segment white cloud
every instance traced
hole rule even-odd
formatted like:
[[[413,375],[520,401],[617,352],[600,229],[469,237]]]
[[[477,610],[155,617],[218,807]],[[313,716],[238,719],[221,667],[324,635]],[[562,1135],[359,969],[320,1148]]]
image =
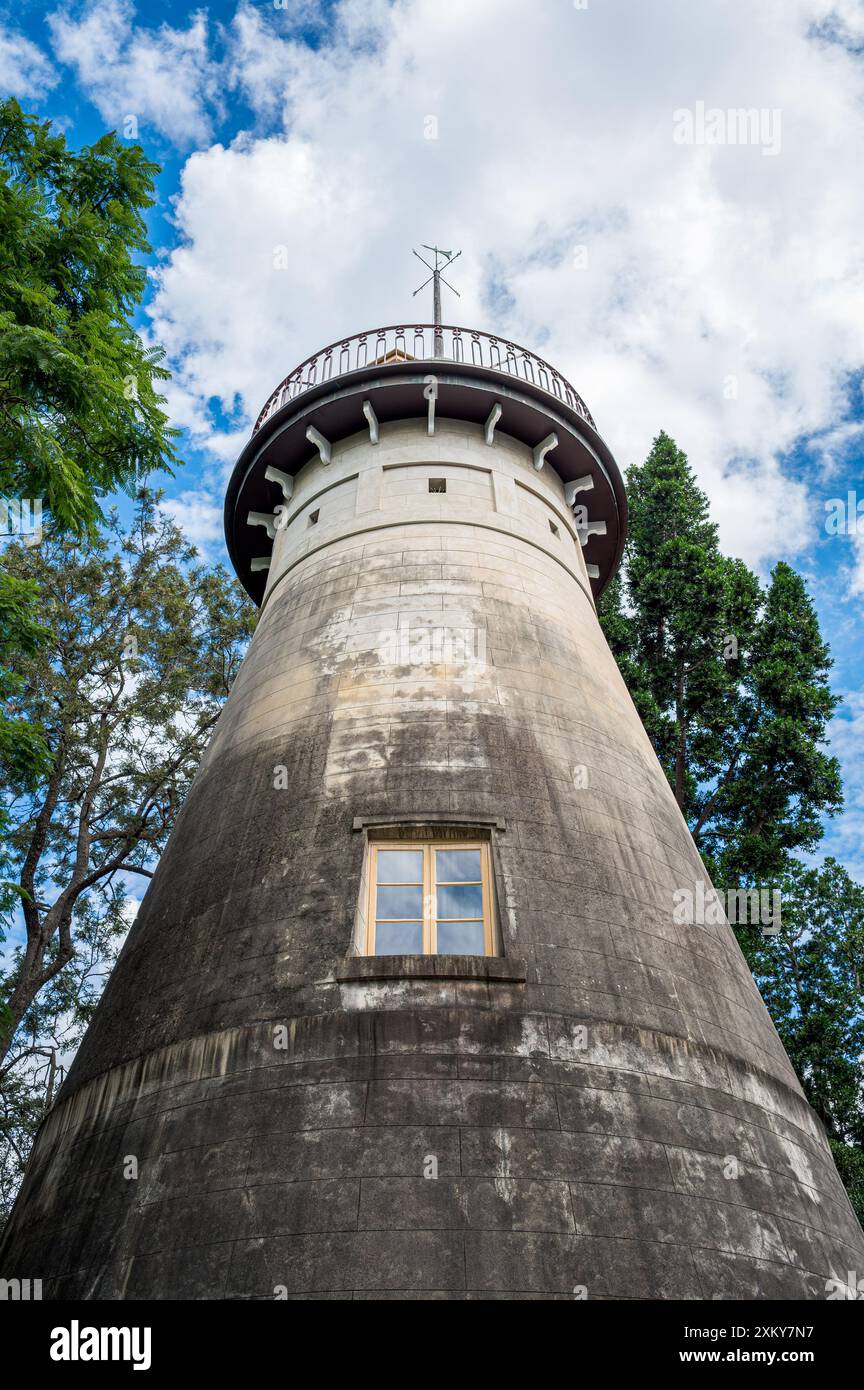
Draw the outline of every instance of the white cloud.
[[[146,139],[148,126],[181,147],[208,140],[212,131],[211,111],[219,108],[219,66],[209,56],[206,10],[192,12],[186,30],[164,24],[153,30],[135,26],[135,8],[130,0],[92,0],[77,17],[67,9],[47,17],[57,59],[75,69],[78,83],[106,121],[122,128],[132,117],[131,137]]]
[[[38,46],[21,34],[0,25],[0,97],[12,96],[21,99],[41,96],[58,82],[58,76],[48,59]]]
[[[214,498],[217,494],[198,489],[185,491],[172,498],[164,498],[159,505],[161,510],[174,519],[187,541],[205,550],[223,539],[223,506]]]
[[[428,304],[410,297],[417,282],[409,247],[434,239],[464,249],[457,280],[463,298],[444,302],[446,318],[511,334],[561,367],[584,396],[623,466],[642,458],[659,428],[669,429],[688,453],[710,495],[725,547],[756,564],[799,550],[818,534],[822,504],[782,470],[781,458],[803,438],[835,428],[845,409],[845,381],[861,359],[864,280],[855,248],[864,213],[864,187],[856,176],[862,135],[862,72],[851,51],[856,8],[823,0],[765,0],[741,22],[727,6],[695,6],[688,0],[625,0],[614,6],[525,5],[519,0],[476,0],[469,6],[442,6],[434,0],[343,0],[320,47],[311,48],[243,4],[228,36],[228,80],[242,89],[271,129],[193,154],[185,165],[176,211],[179,245],[159,268],[152,327],[180,372],[174,386],[194,413],[215,397],[247,427],[274,384],[306,355],[346,332],[431,314]],[[700,102],[722,108],[755,107],[782,112],[782,152],[770,159],[757,147],[680,146],[672,140],[673,111]],[[823,28],[832,12],[844,18],[845,30]],[[290,269],[275,269],[274,254],[285,247]],[[577,269],[575,247],[587,247],[587,267]],[[430,115],[437,120],[437,139],[427,139]]]
[[[233,89],[240,91],[250,106],[261,115],[271,116],[279,111],[284,103],[286,87],[290,84],[295,67],[302,64],[309,48],[297,37],[302,32],[319,34],[327,25],[326,9],[318,0],[286,0],[267,21],[258,9],[247,3],[240,4],[225,35],[230,55],[228,66],[229,80]]]
[[[128,896],[124,901],[122,911],[122,915],[130,927],[134,923],[141,905],[141,899],[132,896]]]

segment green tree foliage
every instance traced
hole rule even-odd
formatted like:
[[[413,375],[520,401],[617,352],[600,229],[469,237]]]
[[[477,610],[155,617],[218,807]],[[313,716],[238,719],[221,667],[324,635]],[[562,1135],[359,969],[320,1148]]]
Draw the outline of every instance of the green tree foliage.
[[[132,903],[122,882],[112,881],[96,899],[81,898],[74,911],[75,955],[48,984],[25,1015],[3,1067],[0,1082],[0,1225],[5,1220],[14,1202],[38,1128],[65,1075],[66,1068],[85,1031],[130,924]]]
[[[159,386],[167,377],[160,350],[145,347],[130,324],[146,286],[144,213],[152,204],[158,166],[112,134],[77,152],[56,132],[11,101],[0,103],[0,500],[39,500],[48,516],[47,539],[29,549],[16,544],[3,550],[0,598],[0,941],[12,926],[24,938],[0,987],[0,1207],[12,1198],[36,1126],[81,1035],[128,921],[128,883],[150,876],[239,662],[250,628],[250,606],[226,573],[203,569],[148,495],[141,493],[134,527],[123,534],[113,513],[106,524],[101,501],[119,487],[134,497],[146,475],[176,462]]]
[[[838,703],[827,682],[832,662],[804,581],[788,564],[778,563],[764,587],[742,562],[722,556],[706,500],[684,455],[666,433],[659,434],[645,463],[627,472],[630,527],[623,569],[601,600],[600,622],[707,867],[718,889],[774,886],[782,896],[781,932],[775,938],[743,923],[735,928],[767,1006],[810,1101],[824,1123],[839,1168],[860,1219],[864,1220],[864,1014],[861,1001],[864,964],[864,892],[832,858],[818,868],[805,868],[795,854],[814,851],[823,835],[823,819],[843,806],[839,763],[823,750],[827,725]]]
[[[38,589],[32,580],[19,578],[9,573],[0,573],[0,702],[5,708],[20,687],[21,679],[10,667],[20,653],[31,655],[51,636],[48,628],[40,621]],[[12,716],[0,721],[0,774],[4,780],[30,786],[46,767],[48,751],[40,730],[22,718]]]
[[[120,486],[129,489],[150,471],[171,466],[175,433],[168,426],[157,384],[167,377],[160,349],[146,349],[128,321],[143,296],[147,271],[134,259],[149,252],[142,213],[153,204],[154,178],[158,170],[137,145],[125,145],[112,133],[76,153],[48,124],[24,114],[15,100],[0,103],[0,496],[42,499],[59,527],[79,531],[98,521],[99,498]]]
[[[0,572],[0,710],[7,711],[14,706],[14,700],[21,687],[21,678],[12,667],[22,653],[31,656],[51,637],[48,628],[40,621],[38,588],[31,579]],[[40,774],[44,774],[48,766],[49,754],[41,729],[25,718],[5,712],[0,720],[0,776],[4,784],[14,784],[26,789],[34,787]],[[4,824],[0,806],[0,828]],[[2,913],[0,913],[0,931],[2,931]]]
[[[839,1141],[829,1138],[829,1143],[838,1171],[847,1191],[851,1204],[860,1224],[864,1227],[864,1146]]]
[[[700,831],[722,861],[727,880],[766,880],[780,873],[792,852],[814,850],[823,836],[823,817],[841,810],[844,796],[838,762],[822,748],[828,723],[840,700],[830,690],[827,677],[833,662],[819,630],[818,620],[803,578],[783,562],[772,571],[770,584],[761,605],[748,668],[744,673],[743,724],[736,749],[735,775],[726,780]]]
[[[40,777],[47,773],[50,763],[48,747],[40,727],[9,711],[21,689],[22,682],[11,666],[22,653],[32,656],[51,635],[38,618],[38,591],[32,580],[18,578],[10,574],[0,573],[0,786],[16,786],[23,793],[35,791]],[[19,887],[12,879],[14,860],[8,838],[9,818],[4,805],[0,800],[0,944],[5,939],[5,930],[21,900]],[[0,998],[0,1037],[9,1027],[11,1021],[4,1001]]]
[[[765,1002],[812,1105],[832,1139],[864,1145],[861,1057],[864,1052],[864,1009],[861,1002],[864,979],[864,887],[855,883],[837,861],[827,857],[821,866],[809,868],[792,860],[781,881],[782,913],[780,934],[766,936],[750,925],[738,931]]]
[[[813,848],[821,836],[821,817],[841,808],[842,790],[838,764],[820,746],[837,701],[826,682],[831,663],[804,581],[787,564],[777,564],[766,592],[743,562],[722,556],[704,494],[699,490],[688,461],[668,435],[660,433],[644,465],[631,468],[627,476],[630,522],[623,574],[603,596],[600,615],[602,625],[700,851],[716,881],[734,884],[773,880],[784,870],[790,851]]]
[[[46,990],[54,1001],[80,966],[81,933],[119,925],[118,885],[151,875],[240,663],[255,612],[234,580],[223,571],[195,566],[195,554],[148,494],[139,500],[133,525],[124,532],[114,516],[105,530],[80,542],[54,537],[31,549],[16,545],[7,554],[7,570],[19,584],[37,584],[51,640],[10,661],[16,686],[10,714],[42,726],[50,758],[34,792],[14,784],[6,798],[7,837],[21,901],[25,940],[3,985],[8,1025],[0,1042],[0,1082],[9,1049],[19,1065],[28,1055],[27,1035],[36,1032]]]
[[[864,887],[854,882],[840,864],[829,856],[820,867],[807,867],[792,859],[781,881],[782,915],[780,934],[767,937],[751,926],[737,929],[760,991],[809,1100],[825,1126],[836,1161],[860,1221],[864,1224],[864,999]]]

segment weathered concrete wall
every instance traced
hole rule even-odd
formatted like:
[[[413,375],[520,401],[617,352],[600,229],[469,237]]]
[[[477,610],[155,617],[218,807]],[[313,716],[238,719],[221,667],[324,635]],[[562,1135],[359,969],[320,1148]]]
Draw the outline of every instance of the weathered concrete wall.
[[[417,421],[383,427],[380,446],[357,435],[302,471],[276,546],[262,621],[194,786],[61,1097],[44,1128],[0,1258],[3,1275],[39,1278],[57,1296],[271,1298],[279,1285],[292,1297],[571,1297],[584,1286],[589,1298],[824,1298],[826,1280],[863,1266],[864,1242],[826,1148],[728,925],[675,925],[672,893],[704,879],[700,861],[597,624],[578,540],[553,469],[533,470],[529,450],[501,436],[488,448],[479,429],[441,420],[431,440]],[[491,836],[504,961],[396,959],[373,968],[351,959],[366,832],[354,824],[379,819],[475,823]],[[415,662],[424,633],[470,629],[472,657]],[[138,1179],[122,1176],[128,1155],[138,1157]],[[447,478],[447,494],[429,493],[429,478]]]

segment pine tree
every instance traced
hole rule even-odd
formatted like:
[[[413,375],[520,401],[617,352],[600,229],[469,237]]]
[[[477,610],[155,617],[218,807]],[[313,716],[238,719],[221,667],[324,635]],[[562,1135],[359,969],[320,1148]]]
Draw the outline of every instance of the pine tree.
[[[837,701],[826,680],[831,663],[805,583],[788,565],[778,563],[766,593],[744,562],[722,555],[707,503],[685,455],[667,434],[659,434],[644,465],[631,468],[627,476],[630,523],[622,576],[601,600],[600,620],[681,808],[713,878],[737,886],[768,883],[784,871],[790,852],[812,849],[822,834],[822,817],[841,809],[842,791],[838,763],[820,747]]]
[[[667,434],[659,434],[645,463],[628,471],[630,526],[622,571],[603,596],[601,624],[714,883],[721,890],[771,887],[781,893],[780,935],[763,935],[758,925],[733,924],[806,1095],[826,1128],[838,1166],[860,1219],[864,1220],[864,1025],[864,890],[831,858],[817,868],[805,867],[795,855],[815,850],[824,832],[824,818],[842,809],[843,794],[838,762],[823,749],[827,726],[839,702],[827,683],[832,664],[805,581],[787,563],[777,563],[765,588],[741,561],[722,556],[706,500],[684,455]]]
[[[824,752],[822,745],[830,719],[839,702],[827,682],[832,660],[820,632],[818,618],[802,577],[782,561],[773,570],[754,637],[750,666],[743,674],[747,693],[742,702],[742,728],[735,776],[727,780],[704,823],[703,841],[711,846],[729,881],[766,881],[782,873],[792,853],[815,850],[823,834],[823,817],[840,811],[844,799],[838,761]]]

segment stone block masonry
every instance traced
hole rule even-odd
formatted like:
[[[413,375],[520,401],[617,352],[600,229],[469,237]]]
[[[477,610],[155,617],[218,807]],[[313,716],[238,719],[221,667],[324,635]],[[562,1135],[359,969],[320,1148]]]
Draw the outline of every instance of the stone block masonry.
[[[596,620],[592,578],[552,450],[536,470],[532,443],[508,432],[508,399],[490,446],[481,420],[449,417],[442,399],[431,438],[424,413],[388,420],[378,395],[379,443],[364,425],[332,435],[329,464],[309,445],[272,538],[261,622],[182,813],[59,1100],[45,1121],[0,1253],[0,1274],[42,1279],[45,1298],[823,1299],[827,1281],[864,1268],[864,1242],[827,1148],[727,923],[673,921],[674,891],[708,879]],[[383,826],[467,830],[489,841],[500,957],[357,957],[368,847]]]

